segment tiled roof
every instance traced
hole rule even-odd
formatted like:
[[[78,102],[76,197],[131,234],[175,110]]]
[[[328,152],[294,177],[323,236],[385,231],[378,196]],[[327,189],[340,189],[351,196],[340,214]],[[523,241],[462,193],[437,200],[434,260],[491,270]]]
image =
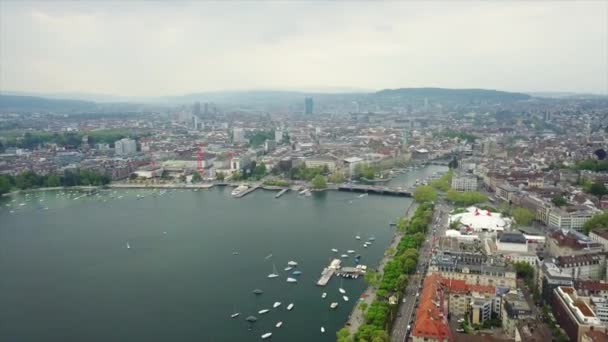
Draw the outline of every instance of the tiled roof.
[[[442,308],[437,305],[441,306],[443,300],[441,291],[441,283],[443,279],[439,274],[430,274],[425,279],[422,292],[420,296],[420,303],[417,310],[416,319],[412,333],[412,336],[423,338],[427,338],[443,340],[443,339],[452,340],[450,330],[445,317],[444,317]]]

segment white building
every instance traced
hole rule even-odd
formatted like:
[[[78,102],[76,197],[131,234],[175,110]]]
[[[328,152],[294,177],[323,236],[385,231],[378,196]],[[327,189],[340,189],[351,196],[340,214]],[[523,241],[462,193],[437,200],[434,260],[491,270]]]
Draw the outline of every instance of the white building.
[[[463,192],[468,191],[477,191],[477,179],[475,175],[462,173],[456,173],[452,178],[451,186],[455,191],[459,191]]]
[[[343,161],[347,170],[348,170],[350,175],[354,174],[356,165],[364,163],[364,161],[362,158],[356,157],[348,157],[350,158],[345,158]]]
[[[245,137],[245,131],[243,128],[239,128],[235,127],[234,129],[233,127],[233,142],[236,143],[246,143],[247,141],[247,139]]]
[[[282,130],[278,129],[276,130],[275,131],[275,141],[278,145],[279,144],[283,141],[283,134],[284,134]]]
[[[602,244],[604,247],[604,251],[608,251],[608,230],[597,229],[599,230],[594,230],[589,233],[589,236],[592,240]]]
[[[131,139],[125,138],[120,140],[119,140],[114,143],[115,147],[115,154],[121,156],[123,156],[132,155],[136,153],[136,141]]]

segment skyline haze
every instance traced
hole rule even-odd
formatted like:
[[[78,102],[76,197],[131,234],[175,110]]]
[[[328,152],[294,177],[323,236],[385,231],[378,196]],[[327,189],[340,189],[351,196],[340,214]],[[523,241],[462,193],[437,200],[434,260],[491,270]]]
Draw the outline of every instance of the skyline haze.
[[[0,1],[0,91],[47,92],[55,93],[70,92],[131,96],[167,96],[212,91],[256,90],[261,89],[319,91],[326,89],[374,89],[414,87],[479,88],[526,92],[570,92],[608,94],[608,3],[599,1],[570,3],[562,2],[514,2],[492,3],[467,2],[347,3],[302,2],[292,3],[260,2],[223,3],[211,2],[146,3],[54,2],[50,3]]]

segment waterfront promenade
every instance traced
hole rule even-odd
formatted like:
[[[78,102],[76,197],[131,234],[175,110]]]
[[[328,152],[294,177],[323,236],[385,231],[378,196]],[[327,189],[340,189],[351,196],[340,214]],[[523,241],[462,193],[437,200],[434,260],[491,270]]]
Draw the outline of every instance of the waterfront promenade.
[[[346,326],[351,334],[353,334],[358,330],[359,326],[365,323],[364,312],[359,307],[360,303],[367,303],[368,307],[375,301],[377,289],[368,285],[368,286],[361,296],[348,318]],[[388,250],[396,250],[397,247],[403,235],[403,233],[396,230],[394,235],[387,249]],[[386,264],[395,255],[388,255],[385,253],[378,266],[377,271],[379,275],[383,275],[383,270]],[[405,217],[410,218],[417,207],[417,203],[413,202],[406,208]]]

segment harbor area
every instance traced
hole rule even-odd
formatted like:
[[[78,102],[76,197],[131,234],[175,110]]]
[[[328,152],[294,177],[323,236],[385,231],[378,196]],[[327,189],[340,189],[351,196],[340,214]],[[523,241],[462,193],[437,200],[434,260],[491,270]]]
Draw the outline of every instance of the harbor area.
[[[326,286],[331,279],[334,275],[346,278],[356,279],[360,276],[366,273],[367,266],[363,265],[357,265],[354,267],[341,267],[342,260],[338,259],[333,259],[328,266],[323,269],[321,276],[317,282],[317,286]]]

